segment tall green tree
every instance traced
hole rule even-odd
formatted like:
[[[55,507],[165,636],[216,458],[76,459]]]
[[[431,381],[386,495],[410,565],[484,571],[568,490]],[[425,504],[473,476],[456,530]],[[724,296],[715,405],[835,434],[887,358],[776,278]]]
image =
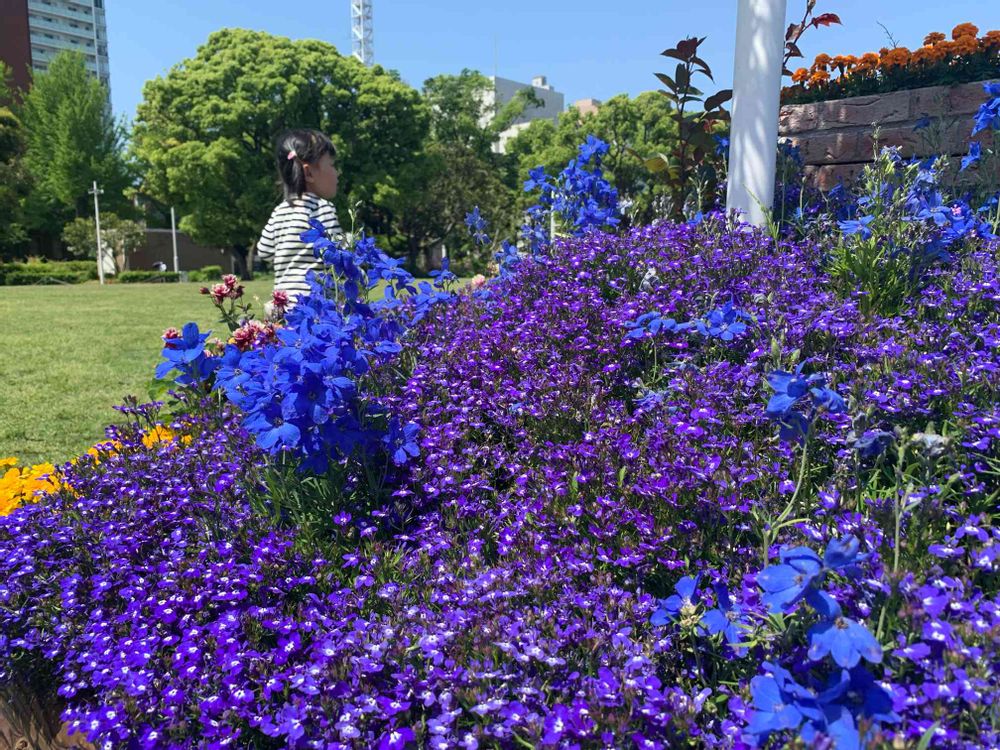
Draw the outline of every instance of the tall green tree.
[[[381,184],[407,166],[421,147],[428,128],[428,112],[417,91],[402,82],[397,74],[377,66],[368,68],[353,58],[340,55],[334,46],[315,40],[296,41],[256,31],[229,29],[213,33],[195,56],[176,65],[167,75],[147,82],[134,126],[133,148],[144,172],[143,191],[159,202],[178,208],[181,228],[199,242],[229,249],[243,275],[249,275],[248,252],[281,194],[274,175],[274,140],[279,132],[290,127],[316,127],[329,135],[336,145],[341,176],[337,204],[341,211],[359,201],[369,203]]]
[[[9,69],[0,62],[0,260],[9,259],[23,250],[28,240],[21,203],[28,192],[29,182],[23,163],[23,154],[25,146],[25,135],[23,125],[12,109],[13,95],[8,83]]]
[[[107,88],[87,71],[84,58],[80,53],[64,52],[54,58],[47,71],[36,73],[30,89],[24,96],[22,113],[26,136],[25,165],[32,178],[32,193],[24,203],[30,225],[37,231],[58,237],[64,224],[73,218],[93,214],[92,201],[88,193],[95,179],[103,189],[102,204],[112,211],[129,211],[129,204],[124,192],[133,179],[123,154],[125,130],[112,116]]]

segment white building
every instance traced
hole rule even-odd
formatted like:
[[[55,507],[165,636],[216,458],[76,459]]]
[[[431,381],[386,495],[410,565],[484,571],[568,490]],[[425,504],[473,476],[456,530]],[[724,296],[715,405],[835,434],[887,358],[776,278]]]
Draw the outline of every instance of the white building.
[[[496,76],[490,76],[491,88],[485,93],[483,113],[484,124],[495,117],[512,98],[521,90],[530,88],[542,103],[541,107],[529,107],[505,130],[501,132],[499,140],[494,146],[495,151],[503,153],[509,140],[535,120],[548,119],[556,124],[559,114],[564,110],[564,95],[554,90],[547,82],[545,76],[535,76],[530,84],[518,82]]]
[[[88,70],[110,89],[110,76],[106,18],[103,0],[27,0],[29,29],[32,58],[32,68],[37,71],[44,71],[59,52],[67,50],[79,52],[84,55]]]

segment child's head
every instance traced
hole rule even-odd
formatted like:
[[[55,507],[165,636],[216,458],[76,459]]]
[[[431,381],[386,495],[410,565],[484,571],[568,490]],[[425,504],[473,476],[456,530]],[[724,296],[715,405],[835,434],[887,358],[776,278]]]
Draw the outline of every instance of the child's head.
[[[277,166],[283,187],[286,200],[300,196],[306,192],[311,192],[330,200],[336,195],[338,174],[333,162],[336,153],[334,145],[328,137],[319,131],[306,129],[287,130],[278,137],[276,153]]]

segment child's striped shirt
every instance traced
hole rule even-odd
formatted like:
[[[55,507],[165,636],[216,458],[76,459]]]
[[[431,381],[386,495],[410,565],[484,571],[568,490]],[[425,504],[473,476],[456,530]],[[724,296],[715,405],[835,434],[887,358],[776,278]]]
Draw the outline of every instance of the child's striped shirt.
[[[310,229],[309,219],[318,219],[327,229],[329,237],[336,241],[341,240],[342,232],[334,207],[330,202],[312,193],[305,193],[300,197],[284,201],[275,208],[257,243],[257,253],[259,257],[272,263],[275,276],[274,289],[288,292],[290,299],[309,292],[306,276],[309,270],[320,271],[324,268],[322,262],[314,256],[311,243],[304,243],[299,236]]]

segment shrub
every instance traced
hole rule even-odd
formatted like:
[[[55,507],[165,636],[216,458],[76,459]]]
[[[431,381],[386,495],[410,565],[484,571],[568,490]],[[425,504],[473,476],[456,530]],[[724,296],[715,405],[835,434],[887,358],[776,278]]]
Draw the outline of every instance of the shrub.
[[[0,285],[47,283],[40,277],[47,276],[52,277],[51,283],[77,283],[75,274],[83,274],[83,280],[92,279],[97,279],[98,275],[95,261],[46,261],[44,262],[14,263],[0,264]],[[14,282],[7,281],[7,277],[12,274],[16,274]]]
[[[124,271],[118,275],[117,280],[120,283],[155,283],[178,282],[180,278],[180,274],[176,272],[166,271]]]
[[[50,284],[76,284],[86,282],[90,276],[85,272],[60,269],[51,270],[47,269],[42,270],[31,266],[26,266],[22,269],[14,270],[0,270],[3,284],[9,286],[20,286]]]

